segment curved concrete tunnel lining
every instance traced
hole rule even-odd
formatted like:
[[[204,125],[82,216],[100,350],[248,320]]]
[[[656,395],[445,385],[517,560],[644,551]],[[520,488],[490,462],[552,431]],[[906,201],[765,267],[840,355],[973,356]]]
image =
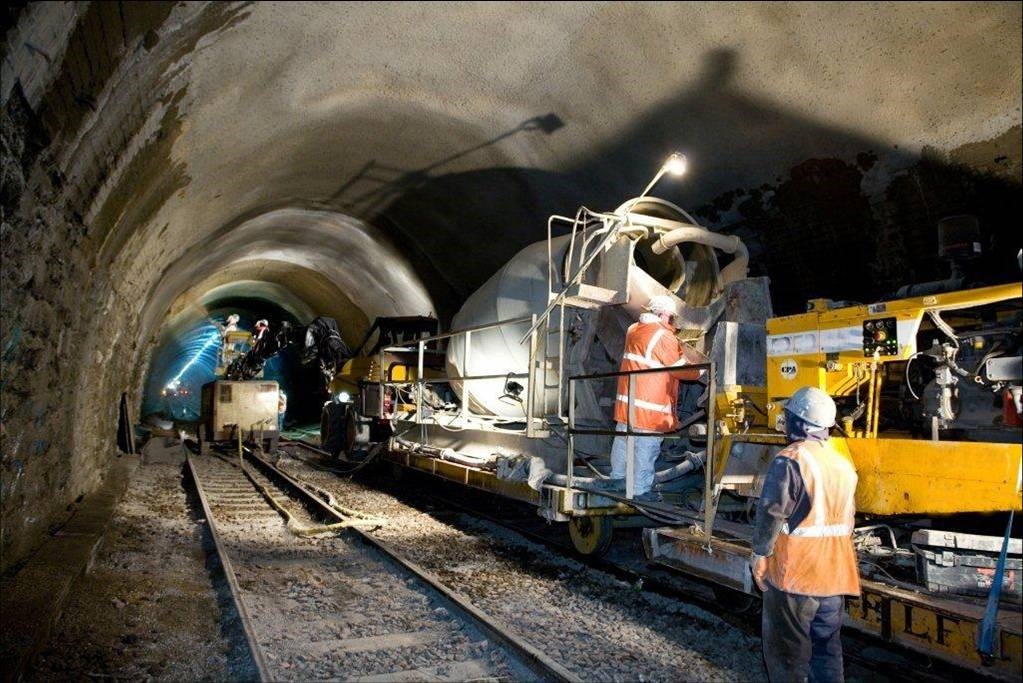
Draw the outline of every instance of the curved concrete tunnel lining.
[[[164,272],[142,311],[140,332],[143,339],[151,335],[183,292],[222,271],[242,273],[257,272],[264,263],[289,264],[296,281],[300,273],[315,273],[332,284],[370,320],[378,315],[430,315],[435,310],[425,285],[405,258],[382,232],[362,222],[338,213],[308,209],[287,208],[274,210],[245,221],[195,245]],[[325,298],[306,302],[315,309],[336,310]]]
[[[331,212],[292,208],[275,210],[248,220],[194,248],[167,271],[143,312],[143,326],[164,317],[158,322],[160,346],[147,352],[146,371],[138,376],[140,413],[153,410],[154,373],[167,345],[175,343],[175,336],[210,324],[209,309],[230,296],[263,299],[287,311],[299,324],[306,324],[319,314],[336,318],[346,341],[351,345],[361,339],[374,317],[388,315],[432,315],[435,310],[425,287],[408,262],[379,231],[352,218]],[[308,390],[318,394],[319,386]]]
[[[47,60],[20,45],[15,60],[4,60],[4,88],[20,79],[28,109],[45,113],[51,138],[27,185],[55,209],[46,224],[70,228],[26,257],[26,273],[10,280],[15,288],[65,275],[74,294],[41,292],[16,322],[42,335],[68,322],[52,352],[36,341],[23,357],[71,395],[74,417],[35,418],[27,401],[8,428],[25,445],[51,438],[71,444],[69,456],[27,459],[34,500],[63,487],[68,500],[93,487],[109,454],[108,428],[119,392],[140,386],[153,340],[179,295],[218,270],[257,280],[269,254],[321,272],[324,282],[376,264],[345,258],[346,268],[317,252],[287,246],[288,230],[271,229],[247,242],[226,234],[276,210],[344,212],[375,224],[414,263],[427,300],[451,309],[523,245],[543,236],[543,217],[588,203],[607,209],[639,190],[665,151],[684,146],[695,166],[686,184],[661,190],[687,208],[736,188],[776,182],[803,159],[876,150],[881,160],[870,173],[881,194],[897,168],[908,166],[924,145],[947,151],[1019,124],[1019,5],[825,7],[768,4],[740,8],[726,5],[488,5],[434,19],[424,8],[399,4],[348,5],[188,4],[127,8],[126,27],[97,3],[79,7],[81,40],[67,35],[79,24],[64,22]],[[556,135],[503,134],[543,112],[555,112],[566,124]],[[369,293],[376,311],[400,312],[394,293],[415,279],[401,277],[398,289],[380,286]],[[102,51],[103,77],[80,74],[69,59]],[[125,42],[111,46],[88,35],[98,27]],[[31,6],[26,16],[56,11],[57,4]],[[313,289],[312,280],[299,277],[293,289]],[[155,12],[150,20],[131,16],[135,12]],[[295,294],[314,307],[312,293]],[[368,166],[376,179],[358,175]]]
[[[277,283],[255,280],[234,280],[227,284],[221,285],[209,290],[200,300],[201,305],[208,311],[216,308],[219,301],[226,299],[249,296],[275,302],[301,324],[308,324],[318,313],[305,301],[296,295],[288,288]]]

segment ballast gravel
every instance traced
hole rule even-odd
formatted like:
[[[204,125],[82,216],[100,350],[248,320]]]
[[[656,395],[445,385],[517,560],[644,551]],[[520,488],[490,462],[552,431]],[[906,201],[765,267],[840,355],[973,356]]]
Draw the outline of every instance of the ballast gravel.
[[[472,623],[448,612],[423,585],[386,562],[377,551],[348,534],[301,537],[290,532],[284,520],[265,500],[238,467],[212,456],[193,459],[208,499],[222,544],[226,547],[272,680],[357,680],[367,677],[401,680],[458,680],[469,677],[519,681],[529,677],[529,670],[506,659],[503,649],[491,645]],[[293,521],[302,527],[315,527],[317,522],[252,467],[248,474],[293,515]]]
[[[388,520],[375,533],[585,681],[763,680],[759,641],[701,608],[650,594],[550,550],[500,526],[459,513],[423,510],[367,485],[285,458],[281,463],[287,471],[334,494],[342,504]],[[187,499],[180,465],[149,464],[138,468],[90,572],[80,582],[29,678],[37,680],[247,680],[253,678],[224,585],[216,586],[209,572],[204,525]],[[420,596],[411,578],[398,585],[388,570],[349,546],[347,535],[300,540],[289,533],[280,518],[269,517],[257,506],[231,523],[240,554],[236,567],[274,678],[282,680],[350,679],[402,670],[419,680],[500,677],[515,680],[500,652],[478,634],[467,635],[463,623]],[[456,648],[438,658],[428,647],[412,646],[383,651],[337,652],[336,642],[385,634],[422,632],[426,623]]]
[[[445,584],[467,596],[479,608],[503,621],[529,642],[586,681],[744,681],[765,679],[758,640],[699,607],[641,591],[622,581],[552,551],[496,524],[459,514],[438,516],[399,501],[392,495],[311,466],[300,459],[283,457],[277,464],[293,475],[332,493],[340,504],[387,518],[387,524],[373,533],[443,579]]]
[[[182,681],[248,679],[253,673],[245,664],[246,660],[221,626],[232,617],[221,609],[219,594],[205,566],[202,526],[191,516],[179,464],[147,464],[137,468],[107,530],[91,570],[77,582],[45,648],[28,675],[29,680],[56,681],[77,680]]]

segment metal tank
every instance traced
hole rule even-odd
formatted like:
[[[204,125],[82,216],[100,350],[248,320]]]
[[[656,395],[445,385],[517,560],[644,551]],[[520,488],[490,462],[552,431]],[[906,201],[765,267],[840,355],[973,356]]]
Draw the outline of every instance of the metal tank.
[[[562,342],[561,324],[546,326],[538,356],[544,379],[534,390],[534,416],[540,417],[556,410],[560,375],[573,367],[569,346],[576,347],[573,373],[609,371],[608,360],[619,358],[626,328],[637,319],[651,296],[668,294],[677,297],[684,326],[688,312],[695,326],[707,331],[708,307],[718,298],[723,284],[712,244],[699,243],[728,239],[699,227],[681,208],[655,197],[629,201],[616,210],[618,238],[605,243],[598,229],[586,228],[524,247],[470,297],[452,320],[452,329],[467,330],[501,321],[541,315],[589,255],[598,249],[602,250],[587,272],[587,280],[572,299],[573,308],[565,327],[575,341]],[[526,418],[526,378],[513,376],[527,373],[529,361],[529,321],[472,331],[467,355],[464,335],[451,338],[447,353],[448,376],[501,375],[505,377],[467,381],[468,391],[459,380],[451,383],[454,390],[475,414],[492,415],[512,421]],[[681,224],[694,231],[684,243],[667,245],[658,242]],[[587,330],[585,344],[580,343],[579,330]],[[600,397],[594,397],[593,405],[600,404]]]

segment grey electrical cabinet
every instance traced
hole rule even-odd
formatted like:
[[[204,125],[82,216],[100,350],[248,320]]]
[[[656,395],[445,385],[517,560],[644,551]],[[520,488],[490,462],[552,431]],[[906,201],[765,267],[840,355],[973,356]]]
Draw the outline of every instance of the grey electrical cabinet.
[[[263,438],[277,437],[279,388],[277,382],[264,380],[242,381],[219,380],[205,384],[202,388],[201,405],[200,439],[209,442],[230,440],[238,428],[244,438],[251,438],[262,433]]]

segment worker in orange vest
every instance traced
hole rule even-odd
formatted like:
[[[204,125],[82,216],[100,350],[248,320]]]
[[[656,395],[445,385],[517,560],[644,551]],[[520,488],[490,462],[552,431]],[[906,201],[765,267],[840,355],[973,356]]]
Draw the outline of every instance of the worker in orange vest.
[[[751,564],[754,579],[763,592],[763,653],[771,682],[786,681],[842,682],[844,678],[840,632],[845,596],[858,596],[860,592],[856,553],[853,544],[857,475],[850,461],[839,453],[829,442],[829,428],[835,424],[836,407],[829,394],[815,387],[804,387],[796,391],[785,405],[784,414],[789,445],[777,453],[769,466],[757,508]]]
[[[631,375],[633,399],[630,421],[629,408],[629,376],[622,375],[619,379],[614,414],[617,432],[626,432],[631,425],[632,431],[647,433],[654,435],[634,437],[635,478],[634,499],[641,501],[660,501],[659,495],[652,491],[655,473],[655,463],[660,452],[664,434],[677,428],[676,406],[679,381],[684,379],[695,380],[700,376],[697,370],[675,371]],[[675,337],[675,329],[672,324],[677,312],[674,299],[668,296],[653,296],[638,321],[628,328],[621,368],[622,372],[684,365],[688,349]],[[611,487],[620,487],[626,473],[627,441],[625,436],[615,436],[611,452]]]

